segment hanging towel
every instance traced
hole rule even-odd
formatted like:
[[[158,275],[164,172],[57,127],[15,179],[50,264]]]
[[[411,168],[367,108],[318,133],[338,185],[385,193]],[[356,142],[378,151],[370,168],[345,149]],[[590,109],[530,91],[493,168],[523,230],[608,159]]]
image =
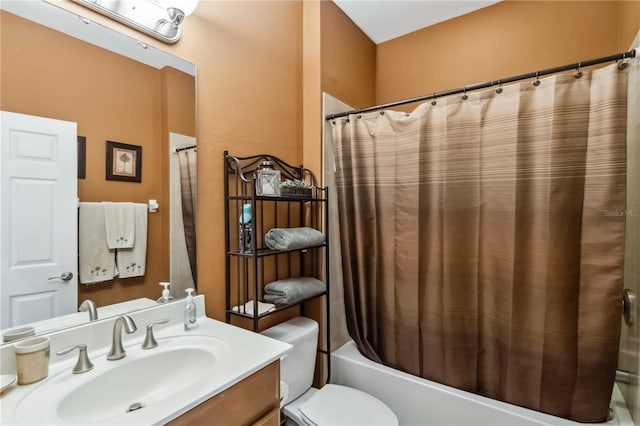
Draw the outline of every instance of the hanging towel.
[[[89,284],[101,282],[113,279],[117,274],[115,262],[115,250],[109,250],[106,242],[104,209],[102,203],[96,202],[81,202],[79,205],[79,279],[82,284]]]
[[[278,304],[292,304],[309,297],[311,297],[325,292],[326,288],[325,284],[321,281],[312,277],[299,277],[283,279],[268,283],[265,287],[265,291],[264,300]]]
[[[286,250],[301,249],[320,245],[324,242],[325,238],[323,233],[315,229],[307,227],[300,227],[298,228],[274,228],[267,232],[265,236],[265,244],[270,248],[274,250]]]
[[[254,302],[252,299],[243,305],[231,307],[233,311],[248,315],[253,316]],[[276,309],[275,304],[268,303],[258,302],[258,316],[259,316],[265,313],[270,312]]]
[[[130,248],[134,247],[135,239],[135,230],[134,203],[128,202],[103,202],[107,245],[109,249]]]
[[[132,248],[119,248],[117,251],[117,267],[121,278],[144,276],[146,267],[147,235],[147,205],[139,203],[135,204],[131,203],[133,207],[135,219],[135,242]]]

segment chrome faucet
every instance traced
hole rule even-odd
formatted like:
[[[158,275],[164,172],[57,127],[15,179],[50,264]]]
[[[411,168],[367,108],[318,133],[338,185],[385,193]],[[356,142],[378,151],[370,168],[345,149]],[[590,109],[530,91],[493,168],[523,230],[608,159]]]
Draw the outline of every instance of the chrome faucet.
[[[87,299],[87,300],[83,301],[81,305],[79,306],[78,311],[79,312],[89,312],[90,321],[94,321],[98,319],[98,315],[95,303],[91,300]]]
[[[127,315],[121,315],[115,320],[113,330],[112,345],[107,357],[108,360],[119,360],[127,355],[122,343],[122,328],[128,334],[134,333],[137,329],[137,326],[131,317]]]

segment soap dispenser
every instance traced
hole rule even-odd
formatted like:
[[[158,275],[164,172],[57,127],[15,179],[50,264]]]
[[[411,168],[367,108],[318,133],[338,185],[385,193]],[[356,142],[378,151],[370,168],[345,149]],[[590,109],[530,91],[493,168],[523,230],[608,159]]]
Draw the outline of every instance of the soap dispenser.
[[[185,291],[187,292],[184,315],[184,326],[185,330],[193,329],[197,327],[196,316],[196,305],[193,299],[192,292],[195,290],[192,288],[187,288]]]
[[[157,302],[162,304],[167,303],[175,299],[171,296],[169,288],[170,284],[169,282],[160,282],[159,285],[164,287],[163,292],[162,290],[162,295],[157,301]]]

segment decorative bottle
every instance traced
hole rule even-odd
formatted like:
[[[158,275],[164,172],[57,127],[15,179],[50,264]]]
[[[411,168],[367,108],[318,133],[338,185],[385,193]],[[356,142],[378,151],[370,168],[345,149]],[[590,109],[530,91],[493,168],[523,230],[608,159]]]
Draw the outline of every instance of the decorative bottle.
[[[185,290],[187,293],[184,314],[184,326],[185,330],[190,330],[197,327],[196,316],[196,305],[193,299],[192,292],[195,290],[192,288],[188,288]]]
[[[251,219],[252,221],[251,212],[251,204],[248,203],[243,205],[243,211],[239,218],[239,253],[246,253],[251,252],[252,246],[252,232]]]

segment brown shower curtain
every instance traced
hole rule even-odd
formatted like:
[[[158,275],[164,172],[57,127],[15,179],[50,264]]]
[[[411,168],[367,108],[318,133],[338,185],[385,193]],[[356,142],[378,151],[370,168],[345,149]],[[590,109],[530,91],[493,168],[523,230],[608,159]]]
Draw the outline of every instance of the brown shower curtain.
[[[197,154],[196,149],[189,149],[178,152],[178,156],[180,171],[180,181],[183,221],[186,244],[190,267],[194,283],[197,288],[197,269],[196,246],[196,210],[197,202],[197,171],[196,166]]]
[[[333,126],[347,322],[350,333],[365,356],[407,372],[476,393],[581,422],[605,422],[615,375],[619,340],[625,221],[625,207],[627,71],[613,65],[575,77],[571,74],[541,79],[539,87],[527,82],[485,92],[439,99],[437,105],[423,104],[410,114],[387,111],[335,120]]]

